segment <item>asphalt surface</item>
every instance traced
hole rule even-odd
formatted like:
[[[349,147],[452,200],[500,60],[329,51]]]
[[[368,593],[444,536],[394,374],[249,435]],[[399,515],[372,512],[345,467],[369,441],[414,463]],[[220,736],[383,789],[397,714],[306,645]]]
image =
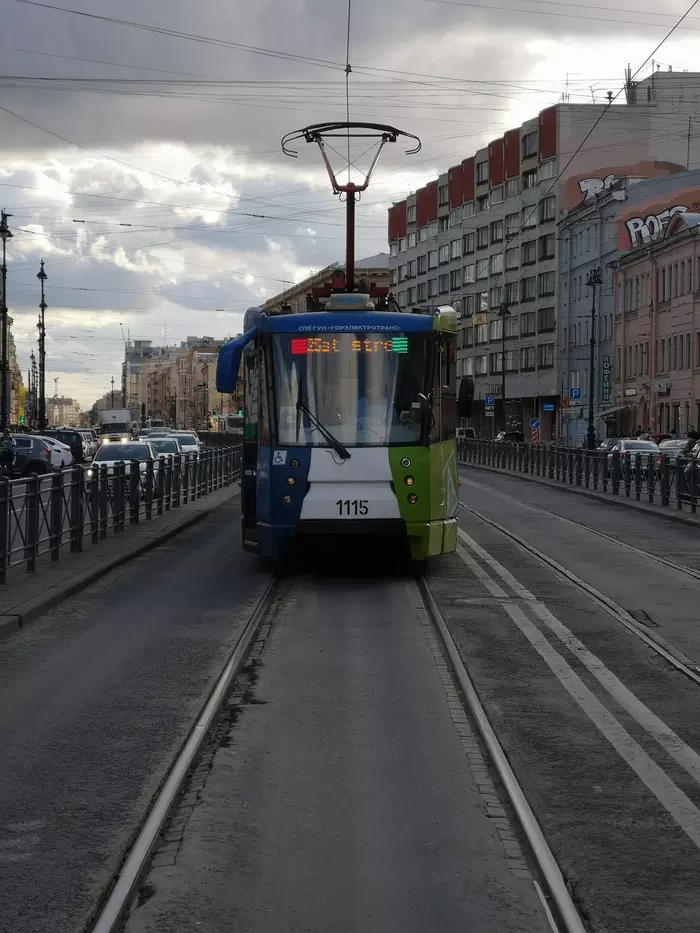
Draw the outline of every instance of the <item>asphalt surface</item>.
[[[406,581],[316,579],[293,582],[274,619],[253,684],[239,684],[240,705],[174,817],[176,829],[166,837],[125,928],[127,933],[238,931],[242,933],[333,931],[337,933],[463,933],[548,933],[549,927],[526,869],[511,869],[506,848],[471,772],[448,702],[447,692],[415,609],[418,600],[414,584]]]
[[[0,929],[22,933],[73,933],[81,929],[103,888],[117,867],[132,833],[233,646],[240,626],[269,580],[252,558],[239,549],[238,501],[232,501],[203,522],[65,602],[31,627],[0,643]]]

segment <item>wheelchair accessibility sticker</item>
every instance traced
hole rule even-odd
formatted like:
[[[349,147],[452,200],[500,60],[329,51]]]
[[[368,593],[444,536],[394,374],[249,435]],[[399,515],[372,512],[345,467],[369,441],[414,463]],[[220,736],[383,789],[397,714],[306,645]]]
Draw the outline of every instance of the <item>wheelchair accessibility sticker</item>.
[[[275,450],[273,454],[272,464],[275,466],[282,466],[286,464],[287,460],[287,450]]]

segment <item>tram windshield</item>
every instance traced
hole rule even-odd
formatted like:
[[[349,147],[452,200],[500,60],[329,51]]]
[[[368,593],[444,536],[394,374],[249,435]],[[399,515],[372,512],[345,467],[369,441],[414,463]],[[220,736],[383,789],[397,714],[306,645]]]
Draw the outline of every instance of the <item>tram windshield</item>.
[[[278,424],[278,442],[282,445],[329,446],[329,442],[304,410],[303,406],[342,444],[348,446],[375,446],[419,444],[424,433],[420,394],[427,393],[429,335],[425,333],[400,334],[392,333],[325,333],[307,337],[285,334],[274,335],[272,339]]]

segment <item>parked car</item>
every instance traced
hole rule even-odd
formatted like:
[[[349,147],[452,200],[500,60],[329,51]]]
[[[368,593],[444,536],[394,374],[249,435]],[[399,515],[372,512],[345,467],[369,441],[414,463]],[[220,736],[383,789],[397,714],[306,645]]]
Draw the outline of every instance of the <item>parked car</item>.
[[[608,459],[611,465],[613,458],[614,451],[619,451],[621,465],[628,461],[633,468],[636,463],[636,457],[638,453],[641,457],[641,462],[642,468],[646,470],[651,461],[656,465],[659,454],[659,448],[655,442],[633,439],[622,439],[617,441],[608,455]]]
[[[85,462],[85,442],[83,436],[78,430],[69,428],[55,428],[53,429],[46,429],[42,432],[43,436],[52,437],[69,446],[75,463],[78,464]]]
[[[618,442],[620,438],[615,437],[611,437],[603,440],[599,445],[598,450],[606,451],[610,451]]]
[[[669,461],[669,468],[674,473],[678,464],[678,458],[683,456],[683,452],[687,449],[687,439],[670,439],[662,441],[659,445],[658,465],[660,469],[662,461],[665,456]],[[690,450],[685,453],[686,458],[690,456]]]
[[[60,469],[70,466],[73,462],[73,457],[69,446],[51,437],[47,437],[39,435],[39,439],[43,441],[50,449],[52,466],[56,469]]]
[[[13,470],[15,476],[27,477],[33,474],[44,475],[52,469],[51,449],[43,438],[32,435],[18,434],[14,435],[16,445],[16,458]]]

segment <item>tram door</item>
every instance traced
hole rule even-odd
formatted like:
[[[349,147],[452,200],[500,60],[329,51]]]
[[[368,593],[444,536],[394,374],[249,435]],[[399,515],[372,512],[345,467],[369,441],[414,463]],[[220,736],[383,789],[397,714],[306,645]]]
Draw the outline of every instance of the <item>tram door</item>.
[[[243,358],[244,411],[241,494],[243,543],[255,546],[257,542],[257,467],[259,436],[259,422],[260,406],[258,353],[257,340],[245,352]]]

